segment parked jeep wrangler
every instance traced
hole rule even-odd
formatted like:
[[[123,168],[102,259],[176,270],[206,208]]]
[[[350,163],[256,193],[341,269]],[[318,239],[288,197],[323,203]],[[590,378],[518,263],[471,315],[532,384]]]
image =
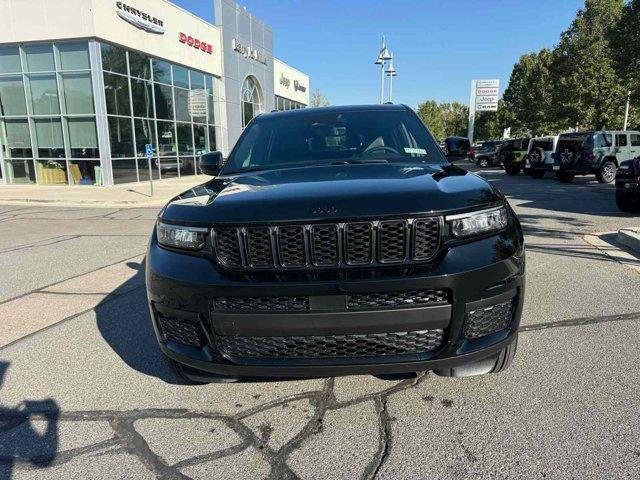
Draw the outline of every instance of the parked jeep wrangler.
[[[472,157],[475,164],[483,168],[498,164],[498,161],[496,155],[499,148],[503,142],[499,141],[487,141],[481,143],[472,149],[473,155]]]
[[[525,158],[531,138],[528,137],[509,139],[503,143],[497,153],[498,160],[505,170],[508,175],[518,175],[523,170],[525,162]]]
[[[622,162],[617,170],[616,181],[616,202],[618,207],[621,211],[635,213],[640,213],[640,157]]]
[[[553,171],[554,160],[553,157],[557,144],[559,136],[547,136],[545,137],[538,137],[531,139],[525,159],[525,172],[529,174],[532,178],[538,179],[543,177],[547,171]]]
[[[587,131],[561,134],[555,151],[553,168],[556,173],[556,177],[560,182],[571,183],[576,175],[582,175],[595,174],[599,183],[612,183],[616,177],[616,170],[621,163],[640,155],[640,132],[634,131]]]
[[[504,195],[491,183],[448,162],[419,116],[402,104],[301,109],[257,115],[245,128],[225,163],[219,151],[202,155],[200,169],[215,178],[172,199],[159,213],[146,256],[146,283],[151,319],[160,348],[179,379],[188,382],[232,381],[244,377],[311,377],[358,374],[408,375],[429,369],[442,376],[465,376],[504,371],[515,356],[525,285],[525,254],[522,227]]]

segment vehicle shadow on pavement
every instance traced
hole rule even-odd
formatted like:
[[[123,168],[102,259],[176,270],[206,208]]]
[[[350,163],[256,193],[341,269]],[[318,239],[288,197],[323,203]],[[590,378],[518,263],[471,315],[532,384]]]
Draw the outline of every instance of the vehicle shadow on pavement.
[[[12,478],[12,474],[16,465],[30,465],[39,468],[48,467],[54,461],[58,448],[58,427],[60,412],[58,404],[52,399],[38,400],[25,400],[16,407],[6,407],[2,405],[1,390],[5,375],[11,363],[0,361],[0,480],[8,480]]]
[[[134,276],[119,286],[102,302],[95,309],[96,320],[98,329],[104,339],[117,355],[130,367],[145,375],[154,376],[168,383],[177,384],[179,383],[165,363],[160,352],[152,325],[147,303],[144,278],[145,264],[144,260],[140,263],[130,262],[126,264],[136,272]]]

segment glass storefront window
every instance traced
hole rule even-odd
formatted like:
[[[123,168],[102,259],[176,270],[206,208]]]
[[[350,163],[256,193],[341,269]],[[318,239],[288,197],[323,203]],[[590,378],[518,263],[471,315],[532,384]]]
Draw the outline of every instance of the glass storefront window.
[[[209,95],[208,98],[208,120],[210,124],[215,124],[217,115],[216,114],[216,102],[213,96]]]
[[[140,158],[138,161],[138,173],[140,181],[149,181],[149,163],[147,159]],[[151,173],[154,179],[159,179],[159,175],[157,166],[154,159],[152,159],[151,164],[152,168],[151,169]]]
[[[108,73],[104,73],[105,94],[107,110],[107,113],[113,115],[131,115],[130,106],[129,91],[128,82],[128,78],[123,76]]]
[[[191,120],[189,109],[189,90],[179,88],[175,88],[174,87],[176,120],[180,121],[187,122]]]
[[[62,74],[63,97],[66,113],[71,114],[94,114],[94,109],[91,76],[89,72],[85,73],[68,73]]]
[[[38,183],[41,184],[49,185],[53,184],[64,185],[68,183],[67,176],[67,162],[64,160],[55,159],[57,160],[37,160],[35,163],[36,166]]]
[[[22,77],[20,76],[7,76],[5,77],[0,77],[0,116],[17,115],[27,115],[24,89]]]
[[[69,141],[71,152],[71,157],[76,158],[99,158],[99,151],[96,130],[95,120],[92,116],[91,118],[69,118],[67,121]]]
[[[0,47],[0,73],[21,73],[21,64],[20,59],[19,50],[17,46],[8,46],[4,47]]]
[[[41,158],[64,158],[65,154],[61,120],[58,118],[34,119],[35,138],[37,147],[37,156]]]
[[[192,157],[185,157],[183,156],[179,158],[180,172],[181,175],[195,175],[196,158]]]
[[[177,157],[161,157],[153,160],[153,163],[158,169],[162,178],[167,178],[174,177],[178,176],[179,163]]]
[[[70,178],[73,185],[102,185],[102,172],[99,160],[82,160],[78,161],[74,160],[68,162]]]
[[[26,71],[31,72],[47,72],[55,70],[53,51],[53,46],[50,42],[45,44],[38,44],[26,45],[23,47],[26,58]]]
[[[173,82],[174,86],[185,88],[189,89],[189,78],[188,71],[186,68],[175,65],[173,67]]]
[[[115,184],[138,182],[136,159],[128,159],[126,160],[114,160],[112,163],[113,178]]]
[[[16,183],[18,184],[31,183],[36,183],[36,178],[33,160],[5,160],[5,165],[6,183]]]
[[[192,134],[192,125],[185,123],[177,123],[178,152],[181,155],[185,154],[188,155],[192,155],[194,154]]]
[[[111,149],[111,156],[114,158],[133,157],[134,155],[131,119],[122,117],[110,117],[108,119],[109,132]]]
[[[47,74],[43,75],[31,75],[27,77],[31,94],[32,115],[52,115],[60,113],[56,78],[54,74]]]
[[[215,128],[214,126],[210,125],[208,128],[209,135],[208,136],[209,143],[208,147],[208,151],[216,151],[218,150],[217,145],[217,140]]]
[[[143,119],[134,119],[136,143],[136,155],[139,157],[146,157],[146,144],[152,144],[155,152],[157,149],[157,142],[155,136],[155,126],[153,120]]]
[[[151,83],[144,80],[132,78],[131,83],[133,107],[133,113],[135,117],[154,118],[153,105],[153,97]]]
[[[105,43],[101,43],[101,48],[102,66],[103,70],[124,74],[127,74],[126,51],[119,47]]]
[[[175,125],[173,122],[168,122],[157,120],[158,142],[158,155],[165,156],[176,155],[177,152],[176,147],[176,142],[174,129]]]
[[[202,125],[194,124],[193,131],[194,129],[194,146],[196,155],[200,155],[206,153],[207,149],[206,144],[206,125]]]
[[[28,158],[33,157],[28,121],[25,119],[8,119],[0,122],[0,139],[2,146],[2,151],[4,159],[19,158]]]
[[[243,83],[241,95],[242,104],[243,126],[245,126],[257,115],[263,112],[262,92],[259,85],[254,77],[247,77]]]
[[[90,62],[87,42],[66,42],[62,43],[58,43],[57,48],[59,53],[60,67],[61,70],[86,70],[90,69]]]
[[[159,119],[173,120],[174,116],[173,109],[172,87],[160,84],[154,84],[155,95],[156,117]]]
[[[151,67],[150,58],[147,56],[136,52],[128,51],[129,59],[129,67],[131,76],[143,79],[151,79]]]
[[[171,84],[171,67],[170,63],[157,59],[153,59],[153,77],[154,81],[167,84]]]
[[[204,89],[205,87],[205,75],[202,73],[191,70],[190,71],[190,81],[191,89]]]

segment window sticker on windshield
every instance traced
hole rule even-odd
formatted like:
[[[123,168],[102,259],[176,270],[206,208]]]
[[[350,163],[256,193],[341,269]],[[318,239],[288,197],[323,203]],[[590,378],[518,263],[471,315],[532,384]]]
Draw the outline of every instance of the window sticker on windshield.
[[[426,155],[427,153],[428,152],[424,149],[418,148],[409,148],[405,147],[404,149],[405,153],[411,154]]]

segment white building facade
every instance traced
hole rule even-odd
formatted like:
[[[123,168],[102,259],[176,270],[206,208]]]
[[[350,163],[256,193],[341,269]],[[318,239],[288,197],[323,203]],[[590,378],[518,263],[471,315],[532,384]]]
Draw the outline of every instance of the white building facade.
[[[5,0],[0,5],[3,28],[0,33],[0,183],[83,185],[108,185],[149,180],[149,171],[154,179],[196,174],[198,156],[207,151],[219,150],[227,155],[247,123],[257,114],[276,109],[302,108],[309,103],[309,77],[273,57],[273,33],[269,27],[232,1],[214,0],[216,26],[164,0]],[[154,148],[149,169],[146,146],[150,144]]]

